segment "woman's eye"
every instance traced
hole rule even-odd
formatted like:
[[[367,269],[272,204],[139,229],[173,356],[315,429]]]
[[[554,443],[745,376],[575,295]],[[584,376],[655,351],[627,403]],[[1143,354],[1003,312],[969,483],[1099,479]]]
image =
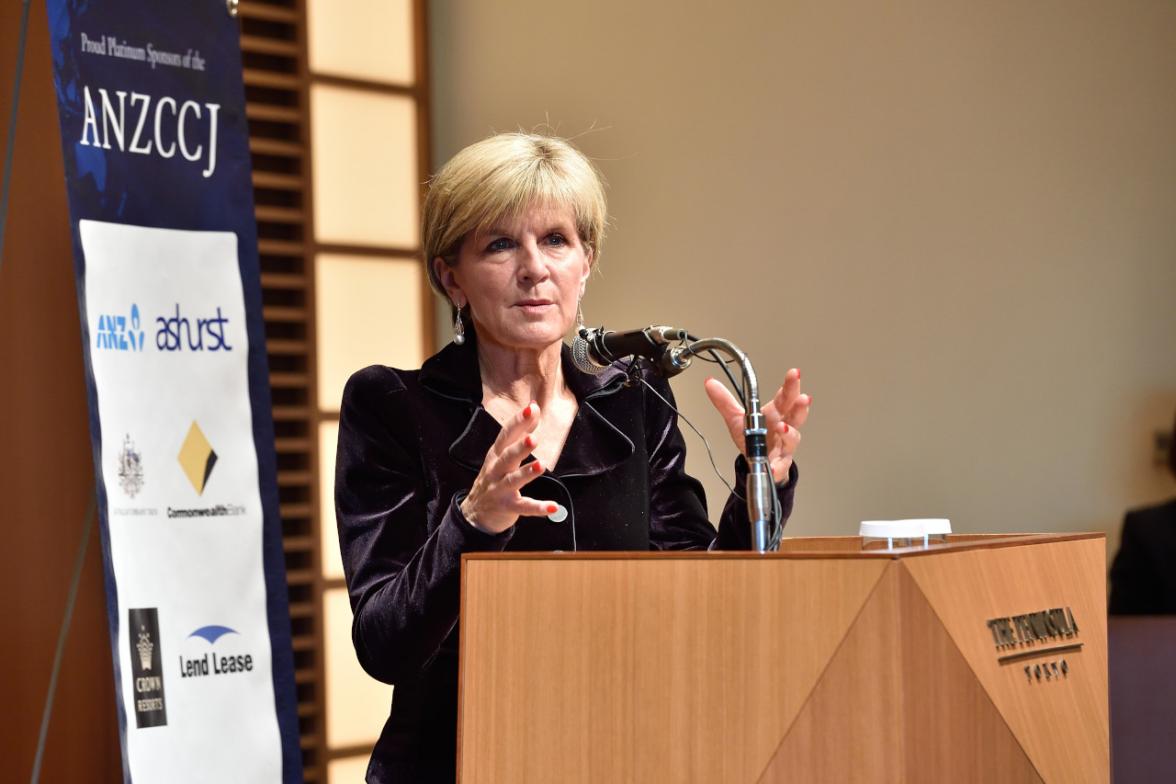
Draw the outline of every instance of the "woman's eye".
[[[552,233],[546,237],[547,244],[555,246],[564,245],[568,244],[565,236],[559,233]]]
[[[489,252],[493,253],[508,250],[514,245],[509,238],[499,238],[489,243],[486,249]]]

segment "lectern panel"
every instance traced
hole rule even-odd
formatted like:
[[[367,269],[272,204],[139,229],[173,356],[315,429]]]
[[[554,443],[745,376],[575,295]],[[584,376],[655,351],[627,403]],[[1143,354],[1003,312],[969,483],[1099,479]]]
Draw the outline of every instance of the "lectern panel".
[[[978,549],[907,559],[902,561],[1045,781],[1108,781],[1110,758],[1104,538],[1072,541],[1031,543],[1020,547]]]
[[[878,782],[912,784],[941,784],[945,782],[999,782],[1003,784],[1040,784],[1041,778],[900,561],[893,561],[884,574],[758,782]]]
[[[743,558],[680,559],[669,556],[655,559],[577,560],[467,560],[463,563],[461,752],[459,762],[463,782],[649,782],[748,782],[758,777],[888,562],[884,561],[763,559],[751,569]]]
[[[789,782],[846,782],[860,780],[861,771],[869,769],[874,782],[903,782],[903,712],[900,638],[892,621],[900,609],[895,565],[890,564],[880,579],[806,701],[802,711],[788,729],[762,776],[748,780],[769,784],[785,784]]]

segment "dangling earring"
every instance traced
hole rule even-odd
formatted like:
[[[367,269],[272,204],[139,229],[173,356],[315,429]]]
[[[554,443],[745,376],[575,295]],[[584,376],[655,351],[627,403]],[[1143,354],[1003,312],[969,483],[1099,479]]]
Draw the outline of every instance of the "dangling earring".
[[[454,323],[454,330],[453,343],[461,347],[465,342],[465,331],[461,316],[460,307],[456,311],[456,315]]]
[[[576,332],[578,332],[585,328],[583,315],[581,305],[581,300],[578,300],[577,307],[577,323]]]

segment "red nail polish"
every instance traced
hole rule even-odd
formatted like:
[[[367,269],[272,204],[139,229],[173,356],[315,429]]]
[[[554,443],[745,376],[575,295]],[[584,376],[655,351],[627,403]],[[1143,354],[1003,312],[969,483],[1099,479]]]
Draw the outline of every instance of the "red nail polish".
[[[799,381],[801,377],[801,372],[799,368],[797,370],[797,380]]]
[[[529,449],[535,449],[536,444],[533,438],[529,435],[525,437],[525,446]]]
[[[524,408],[523,413],[524,418],[531,418],[533,414],[532,409],[532,404],[528,404],[528,406]]]
[[[557,512],[558,508],[556,505],[547,505],[547,514],[554,514]]]
[[[542,473],[543,469],[538,461],[534,461],[532,464],[532,472],[536,474]]]

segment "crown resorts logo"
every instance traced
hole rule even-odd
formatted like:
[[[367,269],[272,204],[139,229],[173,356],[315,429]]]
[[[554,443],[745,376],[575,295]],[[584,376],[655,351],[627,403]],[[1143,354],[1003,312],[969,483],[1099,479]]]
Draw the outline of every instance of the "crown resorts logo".
[[[118,468],[117,473],[120,487],[127,496],[133,499],[141,490],[143,486],[143,472],[141,455],[127,433],[124,439],[123,445],[118,457]]]
[[[138,728],[162,726],[167,724],[161,653],[159,642],[159,625],[157,608],[137,608],[128,610],[128,629],[132,632],[129,636],[133,693],[132,706]]]
[[[145,333],[140,328],[140,314],[137,304],[132,304],[129,316],[110,314],[100,314],[96,330],[96,348],[100,350],[126,351],[139,352],[143,350]]]
[[[151,640],[151,636],[144,625],[140,625],[140,629],[136,646],[140,662],[140,667],[145,671],[150,671],[152,668],[152,658],[154,649],[154,645]]]
[[[210,443],[196,422],[193,421],[185,438],[177,458],[183,471],[198,494],[202,494],[218,458]]]

